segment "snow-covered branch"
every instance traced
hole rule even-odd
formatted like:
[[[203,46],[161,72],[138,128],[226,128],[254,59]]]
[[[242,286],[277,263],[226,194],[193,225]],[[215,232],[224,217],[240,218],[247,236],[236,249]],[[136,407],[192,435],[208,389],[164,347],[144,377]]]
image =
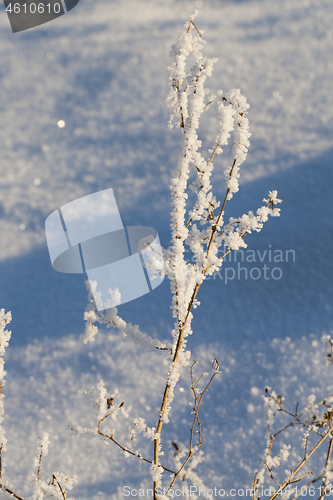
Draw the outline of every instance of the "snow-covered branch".
[[[148,349],[154,349],[171,352],[171,345],[152,338],[141,331],[138,325],[133,325],[127,322],[118,316],[118,311],[116,307],[111,308],[104,312],[98,311],[95,304],[94,298],[89,280],[86,280],[86,287],[88,291],[88,304],[84,316],[86,322],[85,333],[83,340],[84,343],[93,342],[95,337],[98,332],[98,328],[95,323],[105,324],[107,328],[116,328],[120,330],[125,338],[127,338],[135,342]]]
[[[284,398],[267,387],[264,399],[266,408],[267,444],[262,465],[255,475],[253,486],[253,500],[259,499],[259,488],[265,487],[267,480],[271,480],[275,487],[275,491],[268,500],[273,500],[279,495],[283,494],[286,498],[291,497],[295,499],[317,482],[321,480],[320,499],[333,490],[332,480],[333,476],[331,457],[333,446],[333,394],[315,404],[315,395],[309,396],[307,404],[301,412],[297,403],[294,411],[286,410],[284,403]],[[276,441],[292,428],[303,430],[303,457],[296,467],[291,468],[284,480],[278,479],[277,475],[281,475],[279,469],[280,463],[288,461],[291,450],[291,445],[283,444],[277,454],[273,455],[273,448]],[[304,467],[309,461],[313,454],[327,442],[328,444],[325,463],[321,474],[307,483],[303,484],[299,490],[293,489],[293,485],[308,477],[313,472],[309,471],[304,472]],[[273,430],[277,413],[281,418],[286,416],[287,420],[282,427]]]

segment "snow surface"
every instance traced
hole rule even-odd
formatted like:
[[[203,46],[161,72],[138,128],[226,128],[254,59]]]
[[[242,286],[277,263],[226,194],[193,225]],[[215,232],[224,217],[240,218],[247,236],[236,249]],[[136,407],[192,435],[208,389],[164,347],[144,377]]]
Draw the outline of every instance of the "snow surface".
[[[58,470],[79,477],[72,494],[78,499],[110,498],[125,483],[137,488],[149,477],[149,466],[132,457],[126,459],[111,443],[107,448],[102,440],[79,436],[69,429],[75,424],[93,428],[97,422],[86,391],[103,379],[110,394],[118,387],[127,407],[132,406],[130,418],[143,417],[150,428],[154,426],[165,380],[165,352],[146,351],[113,331],[98,333],[94,344],[83,344],[83,314],[87,299],[84,277],[55,273],[50,264],[44,233],[44,220],[56,208],[86,194],[112,186],[125,225],[148,225],[157,229],[163,246],[169,246],[169,178],[179,155],[180,131],[167,129],[168,113],[164,101],[167,94],[167,70],[171,46],[178,38],[187,14],[203,3],[167,0],[82,0],[68,15],[32,30],[13,35],[2,5],[0,9],[1,150],[0,205],[0,307],[13,313],[11,342],[6,352],[5,421],[7,444],[5,477],[24,491],[24,478],[31,470],[38,438],[44,430],[50,434],[49,453],[42,464],[43,478]],[[250,486],[254,469],[260,466],[260,452],[265,449],[262,394],[267,384],[293,404],[297,398],[305,404],[309,394],[327,395],[332,389],[332,372],[325,365],[325,346],[319,338],[333,329],[332,304],[332,223],[333,95],[331,89],[333,73],[333,9],[331,0],[250,0],[242,2],[206,0],[195,23],[205,32],[207,56],[220,58],[208,83],[210,90],[239,88],[249,103],[250,145],[247,161],[241,166],[240,190],[229,203],[225,218],[256,209],[269,190],[276,189],[283,200],[280,219],[269,220],[261,233],[248,236],[248,248],[256,251],[256,263],[225,262],[220,275],[206,282],[198,297],[202,305],[194,311],[193,334],[188,345],[203,369],[208,369],[214,356],[218,358],[223,373],[210,389],[202,409],[205,462],[198,465],[207,485],[228,488]],[[172,323],[168,280],[151,293],[119,308],[119,314],[152,336],[169,343]],[[240,265],[249,267],[277,266],[268,260],[268,250],[295,250],[296,260],[277,264],[284,271],[281,280],[237,279],[225,282],[224,268]],[[190,416],[189,374],[184,371],[176,397],[163,442],[166,452],[169,439],[187,442]],[[215,160],[214,184],[221,197],[224,193],[228,149]],[[216,136],[213,111],[203,125],[203,148],[210,149]],[[151,452],[151,442],[143,439],[137,446],[148,456]],[[122,435],[124,424],[119,416],[114,428]],[[56,126],[63,119],[66,127]]]

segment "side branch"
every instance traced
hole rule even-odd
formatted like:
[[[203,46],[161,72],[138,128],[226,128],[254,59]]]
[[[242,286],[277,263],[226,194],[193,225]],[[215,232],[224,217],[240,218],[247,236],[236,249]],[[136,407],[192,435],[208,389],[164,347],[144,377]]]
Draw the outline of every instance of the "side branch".
[[[109,439],[116,445],[124,452],[136,457],[150,464],[154,463],[153,462],[139,454],[137,454],[126,448],[114,439],[113,435],[111,434],[105,434],[103,433],[99,430],[97,430],[97,434],[98,434],[107,439]],[[176,472],[160,464],[160,468],[161,467],[166,471],[171,473],[172,474],[176,474]]]

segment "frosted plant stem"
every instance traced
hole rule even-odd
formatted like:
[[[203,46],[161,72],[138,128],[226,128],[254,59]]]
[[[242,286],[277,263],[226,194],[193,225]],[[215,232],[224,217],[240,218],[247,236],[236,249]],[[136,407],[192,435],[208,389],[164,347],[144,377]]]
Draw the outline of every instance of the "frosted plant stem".
[[[117,441],[116,441],[112,433],[110,434],[104,434],[100,429],[102,422],[114,412],[112,411],[98,421],[97,434],[98,434],[103,437],[109,439],[125,453],[127,453],[140,459],[148,463],[152,464],[152,461],[143,457],[142,455],[139,455],[126,448]],[[162,465],[160,465],[164,470],[173,474],[177,474],[175,472]]]
[[[1,455],[2,447],[0,447],[0,488],[2,487],[3,483],[2,465],[2,457]],[[1,387],[0,390],[1,392]]]
[[[40,473],[41,467],[42,452],[39,457],[39,460],[37,474],[37,480],[39,480]]]
[[[155,467],[159,467],[159,455],[160,437],[163,425],[163,418],[167,405],[169,395],[170,391],[170,383],[168,380],[164,393],[158,422],[156,432],[157,436],[154,441],[154,463]],[[200,284],[197,284],[192,295],[187,311],[185,319],[182,327],[179,334],[176,347],[175,352],[173,359],[173,367],[177,362],[178,358],[181,348],[185,330],[187,321],[193,305],[195,299],[200,287]],[[158,496],[157,492],[158,486],[158,481],[154,481],[154,500],[158,500]]]
[[[182,153],[170,182],[171,200],[171,250],[166,251],[166,273],[171,280],[172,303],[171,307],[175,321],[172,337],[171,358],[156,427],[150,435],[154,442],[153,462],[125,448],[113,438],[113,433],[103,434],[99,428],[104,419],[99,421],[97,433],[115,443],[122,451],[136,456],[152,464],[151,469],[154,491],[154,500],[158,500],[158,490],[165,467],[159,464],[163,423],[167,423],[176,384],[180,376],[180,368],[188,364],[191,351],[185,351],[186,339],[191,333],[192,308],[196,308],[200,303],[195,299],[205,278],[222,265],[223,258],[231,251],[245,246],[244,237],[253,231],[259,232],[270,215],[279,217],[280,209],[274,209],[274,203],[280,203],[276,191],[269,192],[269,200],[263,199],[268,205],[259,207],[255,216],[252,211],[237,220],[231,218],[229,223],[222,232],[225,205],[239,189],[239,168],[246,158],[250,137],[248,121],[246,115],[249,105],[239,89],[234,89],[218,102],[219,130],[208,163],[199,150],[202,145],[198,132],[201,114],[207,109],[205,85],[206,79],[211,76],[214,65],[217,60],[205,57],[202,52],[205,41],[201,38],[201,34],[193,22],[199,11],[195,11],[190,17],[190,22],[184,26],[186,30],[172,48],[173,65],[169,67],[170,90],[167,99],[170,115],[169,127],[177,126],[183,130]],[[100,315],[90,306],[85,315],[88,325],[85,341],[92,340],[97,332],[94,321],[117,327],[132,338],[143,341],[150,348],[169,349],[165,344],[161,345],[141,333],[137,327],[126,323],[118,317],[116,309],[105,315]],[[220,205],[212,191],[211,179],[214,156],[222,152],[234,130],[233,164],[224,171],[227,180],[226,192],[220,211],[214,213]],[[191,432],[189,452],[183,463],[177,458],[177,471],[173,472],[172,483],[180,476],[185,477],[185,468],[201,443],[201,424],[197,415],[201,400],[195,393],[194,420]],[[187,210],[188,188],[198,195],[191,211]],[[193,254],[195,263],[191,264],[184,258],[187,246]],[[196,424],[199,429],[199,444],[193,448],[193,435]],[[229,250],[221,259],[218,254],[223,241]],[[188,56],[194,57],[196,64],[187,72]],[[192,221],[198,221],[205,227],[201,230],[196,223],[189,229]],[[193,170],[195,174],[193,184],[187,186]],[[208,102],[216,101],[216,95],[211,95]],[[222,89],[217,95],[223,96]],[[271,203],[273,210],[267,209]]]
[[[333,445],[333,437],[331,437],[328,449],[325,466],[325,473],[326,471],[327,473],[330,463]],[[325,494],[326,488],[326,473],[323,475],[322,482],[322,487],[320,496],[317,500],[321,500],[325,497],[326,493]]]
[[[164,391],[160,413],[156,431],[157,436],[154,441],[154,464],[156,468],[159,466],[159,457],[160,437],[163,425],[163,418],[167,406],[170,390],[170,381],[168,381]],[[200,288],[201,284],[196,284],[190,301],[187,310],[186,316],[179,333],[175,353],[173,359],[172,366],[176,365],[181,348],[187,321],[195,299]],[[208,258],[210,249],[216,232],[219,220],[223,213],[229,192],[229,188],[228,187],[224,200],[216,225],[213,225],[211,239],[207,251],[206,258]],[[154,500],[158,500],[158,481],[154,481]],[[236,162],[236,160],[234,160],[230,175],[231,175]],[[205,268],[202,273],[205,274],[209,268]],[[230,252],[230,248],[222,258]],[[241,237],[243,238],[248,234],[247,232]],[[271,201],[266,205],[270,207]]]
[[[154,441],[154,464],[156,468],[159,466],[159,457],[160,435],[162,430],[163,424],[163,418],[167,404],[170,390],[170,383],[168,380],[164,393],[158,422],[156,432],[157,436]],[[173,359],[173,364],[177,363],[178,356],[181,348],[183,338],[186,325],[186,321],[190,310],[189,310],[183,326],[179,334],[176,348],[175,353]],[[154,500],[158,500],[158,495],[157,491],[158,487],[158,481],[154,481]],[[192,300],[192,305],[195,297],[193,293]],[[196,294],[199,289],[200,285],[197,285],[197,289]]]
[[[208,166],[211,163],[217,151],[220,146],[219,142],[215,147],[215,148],[208,162]],[[192,217],[187,224],[186,227],[187,228],[189,227],[193,220]],[[229,191],[228,191],[226,196],[227,196]],[[225,201],[224,204],[225,206]],[[225,200],[226,202],[226,199]]]
[[[145,462],[150,464],[154,463],[151,460],[147,459],[142,456],[137,454],[126,448],[118,442],[117,442],[113,436],[114,435],[107,435],[98,430],[97,433],[103,437],[109,439],[124,452],[136,457]],[[160,468],[161,467],[166,471],[171,473],[172,474],[177,474],[172,470],[160,464]]]
[[[65,492],[62,488],[58,480],[54,474],[53,475],[53,480],[55,480],[59,488],[61,493],[64,500],[66,500],[66,497]]]
[[[0,446],[0,488],[2,488],[3,483],[3,479],[2,462],[2,446]],[[0,397],[1,399],[2,389],[2,385],[0,385]]]
[[[192,25],[196,30],[200,37],[201,37],[201,35],[198,29],[195,24],[194,24],[192,20],[190,20],[189,26],[187,30],[187,32],[188,34]]]
[[[196,383],[194,383],[193,374],[193,367],[197,361],[194,361],[191,367],[191,388],[193,392],[194,396],[194,405],[193,409],[194,413],[194,418],[190,433],[190,443],[188,456],[182,465],[175,474],[166,492],[166,496],[169,493],[178,477],[181,473],[202,444],[201,423],[199,419],[199,411],[202,400],[204,395],[214,378],[218,374],[219,363],[215,357],[213,364],[214,372],[210,379],[203,390],[204,391],[199,392],[200,396],[199,397],[196,389],[197,385],[201,379],[203,375],[200,376]],[[196,423],[198,423],[198,430],[199,438],[198,443],[193,449],[193,444],[194,432]]]
[[[230,249],[222,255],[219,259],[222,260],[232,251],[232,248],[228,248]],[[204,275],[214,264],[212,264],[206,268],[203,272]],[[247,230],[241,237],[243,240],[247,234],[249,234]],[[271,201],[265,206],[268,207],[272,204],[272,201]],[[225,200],[226,202],[226,197]],[[224,203],[225,205],[225,202]]]
[[[9,494],[18,500],[24,500],[23,498],[18,495],[8,488],[4,487],[1,483],[0,489],[2,489]]]
[[[158,460],[159,456],[160,436],[163,425],[163,418],[167,406],[170,389],[170,383],[168,380],[164,393],[158,422],[156,432],[157,436],[154,442],[154,464],[156,468],[159,465]],[[172,365],[174,366],[177,362],[183,339],[187,321],[195,299],[200,288],[201,284],[196,284],[196,285],[189,303],[185,319],[181,328],[178,338]],[[229,188],[228,187],[221,210],[216,223],[213,228],[211,237],[207,251],[206,258],[208,258],[212,243],[221,217],[223,213],[229,192]],[[158,481],[154,481],[154,500],[157,500],[158,496],[157,492],[158,486]],[[209,161],[209,164],[213,159],[219,145],[217,145]],[[236,160],[234,160],[231,170],[230,175],[231,176]],[[184,466],[187,464],[191,457],[189,456]],[[206,268],[203,272],[204,275],[207,270]]]
[[[275,500],[275,499],[287,486],[296,482],[300,479],[299,478],[293,479],[296,475],[309,459],[312,455],[321,445],[327,438],[331,433],[333,429],[333,424],[328,430],[324,436],[322,438],[312,449],[302,461],[285,481],[279,489],[271,496],[269,500]]]

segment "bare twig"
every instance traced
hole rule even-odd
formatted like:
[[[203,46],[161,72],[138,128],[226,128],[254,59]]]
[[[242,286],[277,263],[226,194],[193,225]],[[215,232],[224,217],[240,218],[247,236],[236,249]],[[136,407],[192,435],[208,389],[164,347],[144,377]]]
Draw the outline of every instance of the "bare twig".
[[[2,461],[2,445],[0,445],[0,487],[2,486],[3,482],[3,478]],[[0,385],[0,397],[1,399],[2,389],[2,385]]]
[[[191,19],[189,25],[187,32],[188,34],[189,32],[192,24],[193,26],[196,30],[199,36],[201,37],[201,35],[198,29],[195,25]]]
[[[208,166],[211,163],[220,145],[221,144],[217,144],[215,147],[213,152],[208,162]],[[186,227],[187,228],[189,227],[193,220],[192,217],[187,224]]]
[[[8,493],[8,494],[12,496],[18,500],[24,500],[23,498],[18,495],[10,489],[6,487],[2,484],[0,485],[0,489],[2,489]]]
[[[332,425],[321,439],[312,449],[296,468],[294,471],[292,469],[290,476],[286,479],[282,485],[279,490],[278,490],[271,496],[269,500],[275,500],[275,499],[279,494],[279,492],[282,492],[286,487],[294,482],[293,479],[296,475],[307,462],[309,459],[313,454],[321,445],[327,438],[331,433],[333,429],[333,425]],[[299,479],[301,478],[297,478],[297,480]]]
[[[199,411],[203,396],[207,390],[214,378],[218,373],[219,363],[215,357],[212,366],[214,372],[210,378],[208,382],[202,391],[198,392],[196,388],[199,382],[202,378],[205,372],[194,382],[193,372],[193,368],[197,361],[194,361],[190,369],[191,381],[191,387],[194,397],[194,405],[192,407],[194,414],[194,418],[192,426],[190,432],[190,442],[189,451],[187,457],[182,465],[179,469],[175,474],[165,494],[167,496],[174,484],[179,475],[183,472],[185,468],[199,448],[202,444],[201,423],[199,419]],[[193,448],[193,441],[196,423],[198,426],[198,444]]]

